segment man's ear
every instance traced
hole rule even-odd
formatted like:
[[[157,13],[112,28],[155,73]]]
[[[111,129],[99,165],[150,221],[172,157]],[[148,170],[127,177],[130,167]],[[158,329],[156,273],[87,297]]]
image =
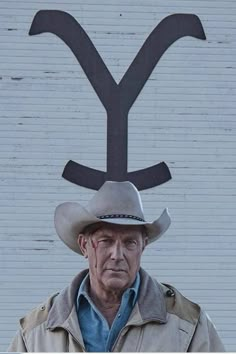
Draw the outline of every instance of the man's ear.
[[[84,257],[87,258],[88,256],[87,245],[88,247],[88,241],[87,237],[83,234],[79,234],[78,239],[77,237],[77,242]]]
[[[143,252],[148,243],[148,237],[144,237],[143,240]]]

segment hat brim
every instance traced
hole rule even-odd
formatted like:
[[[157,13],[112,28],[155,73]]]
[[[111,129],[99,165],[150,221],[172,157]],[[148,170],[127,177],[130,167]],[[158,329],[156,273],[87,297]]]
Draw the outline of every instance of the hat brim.
[[[61,204],[56,208],[55,212],[54,221],[56,230],[58,235],[63,242],[72,250],[77,253],[81,255],[82,254],[79,246],[77,242],[78,235],[83,231],[85,227],[93,223],[102,222],[110,224],[127,225],[144,225],[146,229],[148,239],[148,243],[154,242],[162,236],[166,232],[169,227],[171,223],[171,219],[167,209],[165,209],[159,218],[152,222],[144,222],[132,219],[124,218],[116,218],[102,219],[98,218],[90,213],[78,203],[72,202],[66,202]]]

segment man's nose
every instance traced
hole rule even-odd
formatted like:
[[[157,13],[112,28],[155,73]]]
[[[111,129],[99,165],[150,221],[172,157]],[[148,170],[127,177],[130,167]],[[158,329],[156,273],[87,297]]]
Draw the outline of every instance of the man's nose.
[[[122,246],[120,242],[115,242],[112,247],[111,252],[111,259],[116,260],[122,260],[124,257],[124,252],[122,251],[124,251]]]

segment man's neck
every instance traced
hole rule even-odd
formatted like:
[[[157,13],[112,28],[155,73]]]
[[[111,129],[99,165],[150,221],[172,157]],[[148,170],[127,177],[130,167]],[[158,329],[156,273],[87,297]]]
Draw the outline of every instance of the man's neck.
[[[97,291],[90,283],[89,294],[90,296],[95,305],[102,314],[105,317],[109,324],[109,326],[111,326],[115,317],[120,306],[123,293],[123,292],[112,291],[108,292],[103,289],[99,289],[99,291]]]

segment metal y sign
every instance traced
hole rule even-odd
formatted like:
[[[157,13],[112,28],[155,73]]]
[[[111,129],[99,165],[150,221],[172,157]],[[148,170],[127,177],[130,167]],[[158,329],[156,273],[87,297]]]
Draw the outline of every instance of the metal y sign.
[[[191,36],[202,40],[206,38],[201,22],[197,16],[192,14],[173,14],[163,19],[150,34],[121,80],[118,85],[115,81],[89,37],[78,22],[68,13],[55,10],[42,10],[37,13],[33,19],[29,34],[34,35],[47,32],[55,34],[67,44],[77,59],[100,100],[107,112],[107,173],[84,166],[73,161],[69,161],[65,167],[63,177],[69,181],[88,188],[97,190],[107,180],[123,181],[128,180],[134,183],[139,190],[147,189],[164,183],[171,179],[171,175],[168,166],[163,162],[147,168],[132,172],[127,171],[128,125],[128,115],[129,111],[164,52],[177,40],[185,36]]]

